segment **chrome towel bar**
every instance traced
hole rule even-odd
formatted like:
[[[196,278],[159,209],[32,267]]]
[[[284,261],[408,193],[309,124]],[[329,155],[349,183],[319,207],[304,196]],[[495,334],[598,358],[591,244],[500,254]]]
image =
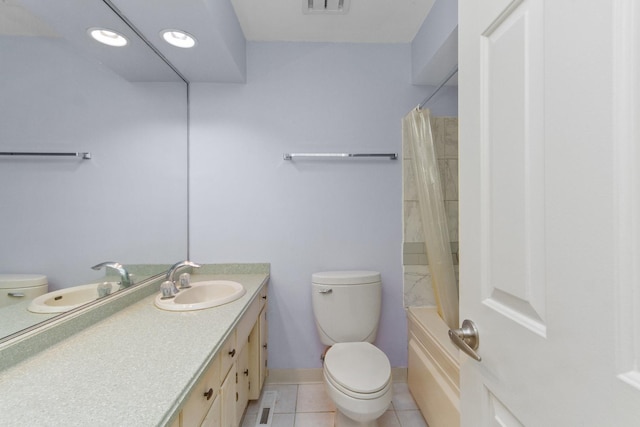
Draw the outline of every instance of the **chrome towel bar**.
[[[292,160],[295,158],[366,158],[388,158],[391,160],[397,160],[397,153],[286,153],[282,156],[284,160]]]
[[[87,152],[0,152],[0,156],[40,156],[63,157],[79,157],[83,159],[91,159],[91,153]]]

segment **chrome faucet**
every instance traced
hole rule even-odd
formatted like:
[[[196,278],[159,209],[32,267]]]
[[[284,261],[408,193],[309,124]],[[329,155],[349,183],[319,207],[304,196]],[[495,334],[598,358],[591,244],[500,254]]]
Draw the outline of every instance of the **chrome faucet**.
[[[115,262],[104,262],[91,267],[91,268],[95,270],[99,270],[104,267],[105,268],[110,268],[118,272],[120,276],[120,284],[122,289],[131,286],[133,282],[129,274],[122,264]]]
[[[202,266],[200,265],[190,261],[186,260],[187,261],[182,261],[175,264],[169,269],[166,276],[166,280],[172,282],[174,285],[176,281],[174,277],[177,270],[184,267],[193,267],[198,268]]]

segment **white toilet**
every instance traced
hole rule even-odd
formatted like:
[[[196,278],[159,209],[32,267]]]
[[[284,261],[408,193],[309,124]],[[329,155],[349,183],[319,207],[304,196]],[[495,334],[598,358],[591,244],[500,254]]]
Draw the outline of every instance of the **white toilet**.
[[[335,427],[376,427],[378,418],[387,410],[391,402],[392,392],[391,367],[388,359],[384,352],[373,345],[377,332],[381,307],[381,286],[380,273],[369,271],[332,271],[312,274],[312,303],[317,328],[322,342],[332,347],[325,354],[323,371],[326,390],[337,409]]]
[[[0,274],[0,307],[4,307],[24,301],[29,301],[36,297],[47,293],[48,287],[47,277],[43,275],[33,274]]]

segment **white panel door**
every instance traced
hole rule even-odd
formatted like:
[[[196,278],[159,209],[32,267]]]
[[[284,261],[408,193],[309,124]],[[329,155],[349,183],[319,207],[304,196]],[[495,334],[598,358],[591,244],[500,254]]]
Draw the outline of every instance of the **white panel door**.
[[[459,2],[460,244],[460,318],[474,321],[478,329],[480,363],[464,355],[461,367],[461,418],[463,426],[640,426],[640,171],[640,95],[640,6],[636,0],[465,0]]]

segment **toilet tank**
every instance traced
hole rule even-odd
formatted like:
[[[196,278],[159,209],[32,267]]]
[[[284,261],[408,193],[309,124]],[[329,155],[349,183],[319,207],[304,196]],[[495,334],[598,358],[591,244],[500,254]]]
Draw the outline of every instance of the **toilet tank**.
[[[380,273],[372,271],[329,271],[312,274],[312,304],[317,328],[322,342],[327,345],[331,345],[341,342],[374,342],[377,333],[381,308],[381,286]]]
[[[0,307],[4,307],[24,301],[29,301],[40,295],[47,293],[48,287],[47,277],[43,275],[31,274],[0,274]]]

